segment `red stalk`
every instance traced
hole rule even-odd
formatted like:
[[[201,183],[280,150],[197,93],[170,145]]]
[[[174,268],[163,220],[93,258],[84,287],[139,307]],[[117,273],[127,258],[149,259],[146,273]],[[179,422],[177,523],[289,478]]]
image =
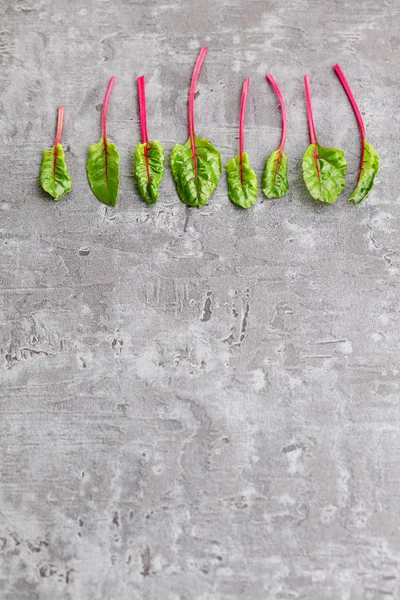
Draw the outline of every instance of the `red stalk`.
[[[57,146],[60,142],[61,144],[63,126],[64,114],[64,106],[59,106],[58,109],[58,120],[57,127],[55,145]]]
[[[106,120],[108,104],[112,89],[114,85],[115,81],[115,76],[114,76],[110,79],[104,100],[102,111],[101,121],[102,133],[105,145],[105,147],[107,143],[106,124]]]
[[[286,140],[287,134],[287,116],[286,109],[283,97],[281,92],[275,80],[271,74],[267,74],[266,78],[273,88],[278,98],[281,107],[282,115],[282,133],[280,145],[279,150],[279,156],[282,154]]]
[[[271,84],[278,98],[281,107],[282,115],[282,133],[281,138],[275,170],[274,177],[274,183],[276,182],[276,178],[281,158],[283,153],[287,135],[287,118],[286,109],[283,97],[279,87],[275,80],[271,74],[267,74],[266,77],[267,81]]]
[[[148,137],[147,128],[146,107],[145,84],[145,76],[138,77],[139,108],[140,112],[141,133],[142,137],[142,143],[145,144],[144,150],[144,154],[145,158],[148,183],[150,183],[150,175],[148,155]]]
[[[243,175],[242,156],[244,152],[244,126],[245,114],[248,92],[250,79],[246,78],[243,83],[241,100],[240,113],[239,138],[239,146],[240,168],[240,176],[241,184],[243,181]]]
[[[146,107],[145,84],[145,79],[144,75],[137,79],[138,84],[139,102],[140,118],[142,141],[142,143],[148,144],[147,124],[146,113]]]
[[[306,97],[307,113],[309,129],[310,138],[311,144],[315,145],[317,143],[315,127],[313,115],[311,96],[309,78],[306,74],[304,77],[304,81]]]
[[[56,183],[56,166],[58,154],[58,144],[61,144],[63,126],[64,114],[64,106],[58,106],[58,116],[56,136],[55,142],[55,146],[53,162],[53,173],[54,187]]]
[[[104,145],[105,161],[105,170],[107,186],[108,186],[108,159],[107,142],[106,121],[108,104],[112,89],[114,85],[115,81],[115,75],[110,79],[104,100],[102,109],[101,122],[103,141]]]
[[[200,52],[194,69],[189,93],[188,110],[188,130],[191,143],[193,164],[194,166],[194,174],[197,181],[197,160],[195,143],[194,136],[194,100],[196,88],[197,83],[202,64],[209,48],[203,47]]]
[[[358,178],[358,183],[360,179],[363,168],[365,150],[364,143],[366,139],[366,133],[364,124],[362,116],[356,101],[349,85],[346,78],[339,65],[337,63],[334,67],[334,69],[349,99],[356,117],[362,141],[362,147],[360,167]]]
[[[319,183],[321,183],[320,177],[320,173],[318,160],[318,156],[316,146],[317,142],[316,133],[313,115],[311,96],[309,80],[308,74],[304,76],[304,81],[306,97],[307,113],[309,129],[310,140],[312,145],[314,145],[314,157]]]

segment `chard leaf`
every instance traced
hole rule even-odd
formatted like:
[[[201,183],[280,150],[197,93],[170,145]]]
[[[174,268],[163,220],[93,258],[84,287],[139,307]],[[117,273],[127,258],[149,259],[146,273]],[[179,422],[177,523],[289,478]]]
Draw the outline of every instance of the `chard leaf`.
[[[51,195],[55,201],[59,200],[65,195],[71,191],[72,185],[72,181],[68,173],[64,151],[61,143],[56,143],[51,150],[44,150],[40,176],[40,183],[44,191]]]
[[[340,66],[336,63],[334,69],[340,80],[351,104],[358,124],[362,142],[362,151],[358,179],[356,188],[348,199],[356,204],[361,203],[369,194],[374,184],[375,177],[379,169],[380,163],[379,157],[373,146],[366,141],[366,132],[362,115],[349,84]]]
[[[303,177],[310,194],[314,199],[329,203],[334,203],[345,187],[345,177],[347,166],[345,156],[343,151],[338,149],[321,147],[318,143],[310,144],[303,158],[302,168],[303,172]]]
[[[217,186],[222,170],[221,156],[218,150],[206,139],[200,139],[194,134],[194,146],[192,150],[191,138],[189,138],[185,145],[177,144],[174,147],[171,154],[171,167],[173,175],[181,201],[190,206],[199,208],[207,204],[209,198]]]
[[[100,140],[97,144],[93,144],[89,149],[89,156],[87,164],[87,173],[90,185],[93,193],[100,201],[109,206],[116,206],[119,184],[119,155],[116,146],[108,141],[106,124],[108,103],[115,81],[114,75],[110,80],[106,92],[102,109],[101,120],[102,136]]]
[[[359,179],[356,188],[349,198],[349,200],[357,204],[361,203],[369,194],[374,184],[375,177],[379,169],[380,163],[379,157],[374,147],[365,140],[363,142],[363,154]]]
[[[111,143],[103,136],[98,143],[92,145],[89,149],[89,158],[87,164],[87,172],[90,185],[93,193],[100,201],[109,206],[116,207],[119,184],[119,155],[115,144]]]
[[[282,129],[281,142],[278,150],[272,153],[266,163],[262,181],[262,188],[264,193],[267,198],[280,198],[284,196],[289,188],[287,172],[287,158],[284,152],[284,148],[287,134],[287,117],[286,108],[283,96],[279,87],[273,76],[269,72],[266,76],[267,81],[271,84],[278,98],[282,113]]]
[[[242,208],[249,208],[254,205],[257,199],[258,187],[256,174],[250,166],[247,152],[242,152],[242,160],[240,160],[240,153],[234,158],[229,161],[226,166],[228,189],[228,194],[231,201]]]
[[[153,142],[141,143],[136,146],[135,155],[135,163],[134,172],[136,179],[139,192],[143,199],[148,203],[153,204],[157,201],[159,194],[158,188],[163,178],[164,172],[164,148],[158,140]]]
[[[185,145],[175,144],[171,154],[171,169],[181,201],[190,206],[198,208],[207,204],[209,198],[217,186],[222,170],[221,156],[217,149],[206,139],[200,139],[195,135],[194,120],[194,106],[195,92],[200,70],[208,49],[204,46],[200,52],[194,68],[189,94],[188,109],[188,128],[189,138]]]
[[[271,199],[283,197],[289,188],[287,172],[287,158],[284,151],[276,150],[271,155],[267,161],[265,167],[262,180],[262,189],[266,197]]]
[[[239,152],[237,156],[229,161],[226,166],[228,190],[228,195],[231,201],[242,208],[249,208],[254,205],[257,199],[258,189],[257,178],[254,171],[250,168],[248,154],[244,151],[245,143],[245,120],[246,106],[249,88],[250,79],[246,78],[243,82],[240,107],[239,128]]]

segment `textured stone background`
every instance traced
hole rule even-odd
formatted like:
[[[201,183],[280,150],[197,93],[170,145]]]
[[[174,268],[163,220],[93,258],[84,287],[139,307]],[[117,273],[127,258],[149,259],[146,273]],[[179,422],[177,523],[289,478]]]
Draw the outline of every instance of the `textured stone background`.
[[[0,435],[1,457],[0,514],[0,597],[4,600],[384,600],[400,598],[399,439],[400,401],[399,346],[399,161],[400,9],[397,1],[238,0],[224,1],[89,0],[0,0],[0,224],[1,232],[0,325]],[[260,176],[266,158],[280,141],[280,112],[264,76],[269,69],[280,83],[289,108],[290,193],[279,201],[262,201],[245,213],[228,202],[225,177],[206,209],[192,210],[180,203],[167,169],[158,205],[146,206],[138,197],[131,174],[131,153],[140,136],[135,77],[146,73],[150,137],[160,138],[169,154],[173,144],[187,140],[186,101],[192,70],[201,44],[210,48],[200,79],[196,107],[197,132],[221,149],[224,163],[236,154],[240,88],[244,76],[251,76],[246,142],[252,165]],[[310,73],[319,141],[345,149],[349,163],[348,186],[335,206],[323,206],[308,198],[301,177],[301,158],[308,144],[302,74]],[[121,151],[121,190],[117,209],[107,209],[92,196],[84,173],[88,146],[99,139],[100,109],[110,75],[118,77],[109,109],[109,134]],[[359,208],[345,202],[356,181],[360,140],[351,107],[331,67],[340,62],[363,110],[369,137],[380,153],[382,166],[374,193]],[[37,186],[42,149],[53,144],[57,107],[66,105],[64,140],[74,191],[57,205],[48,200]]]

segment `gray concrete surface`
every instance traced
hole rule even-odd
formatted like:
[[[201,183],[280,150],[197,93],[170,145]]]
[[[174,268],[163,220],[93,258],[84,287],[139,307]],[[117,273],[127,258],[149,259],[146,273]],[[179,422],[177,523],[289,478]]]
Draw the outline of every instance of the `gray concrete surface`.
[[[4,600],[383,600],[400,598],[399,440],[400,398],[399,351],[399,189],[400,21],[398,1],[277,1],[91,0],[0,0],[0,225],[1,231],[0,356],[0,598]],[[186,142],[186,101],[193,65],[202,44],[210,47],[198,87],[195,129],[222,150],[224,164],[236,154],[240,88],[244,76],[251,76],[246,143],[252,165],[260,176],[266,157],[279,145],[280,117],[274,95],[263,78],[268,70],[275,75],[287,100],[289,120],[290,193],[280,201],[261,201],[246,213],[229,204],[224,177],[206,209],[193,211],[180,203],[167,169],[158,205],[148,207],[138,197],[131,174],[131,153],[140,138],[135,77],[146,74],[150,137],[162,140],[168,156],[174,142]],[[310,74],[319,142],[346,150],[349,166],[347,190],[333,207],[309,200],[301,176],[301,159],[308,143],[302,74]],[[101,103],[110,75],[118,77],[109,109],[109,135],[121,152],[121,191],[117,209],[107,209],[92,196],[84,173],[88,146],[98,140]],[[359,154],[359,136],[351,107],[331,68],[338,61],[350,80],[364,115],[369,137],[381,155],[382,167],[374,193],[358,208],[345,202],[355,183]],[[53,143],[57,105],[62,102],[66,108],[64,140],[74,191],[58,205],[48,200],[37,186],[42,149]]]

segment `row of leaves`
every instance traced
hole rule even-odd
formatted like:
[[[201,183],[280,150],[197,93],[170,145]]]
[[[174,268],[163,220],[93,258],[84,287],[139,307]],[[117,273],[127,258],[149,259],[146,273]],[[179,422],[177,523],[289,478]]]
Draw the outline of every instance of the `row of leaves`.
[[[196,136],[194,128],[194,101],[197,82],[202,64],[208,49],[203,47],[196,63],[189,92],[188,113],[188,140],[184,145],[176,144],[171,152],[171,167],[180,200],[191,207],[204,207],[217,186],[222,170],[221,154],[207,139],[201,139]],[[311,142],[304,156],[302,167],[304,180],[311,196],[317,200],[328,203],[334,203],[344,188],[347,165],[344,152],[335,148],[323,148],[317,141],[311,101],[309,78],[304,76],[308,122]],[[115,80],[113,76],[109,83],[103,105],[101,122],[102,134],[100,141],[90,147],[87,168],[88,179],[93,193],[100,201],[109,206],[116,206],[119,184],[119,156],[116,146],[107,139],[106,120],[108,103]],[[143,75],[138,80],[139,102],[142,142],[136,146],[134,172],[139,192],[146,202],[153,204],[157,201],[164,172],[164,149],[159,141],[149,141],[147,132],[145,82]],[[239,153],[226,164],[229,199],[240,207],[249,208],[256,202],[258,191],[257,176],[250,166],[248,156],[244,149],[244,123],[249,84],[249,78],[243,84],[240,111],[239,136]],[[61,142],[64,108],[59,106],[56,140],[52,150],[44,150],[40,180],[42,188],[58,201],[71,190],[72,181],[69,175]],[[280,146],[267,160],[262,180],[262,189],[267,198],[282,198],[288,190],[287,159],[284,149],[287,131],[287,120],[284,100],[280,90],[272,75],[268,74],[266,78],[276,92],[282,112],[282,133]],[[373,146],[367,142],[362,117],[348,83],[340,68],[337,64],[334,68],[348,96],[354,110],[360,130],[362,145],[359,175],[356,188],[348,199],[357,204],[364,200],[372,189],[379,166],[379,158]]]

